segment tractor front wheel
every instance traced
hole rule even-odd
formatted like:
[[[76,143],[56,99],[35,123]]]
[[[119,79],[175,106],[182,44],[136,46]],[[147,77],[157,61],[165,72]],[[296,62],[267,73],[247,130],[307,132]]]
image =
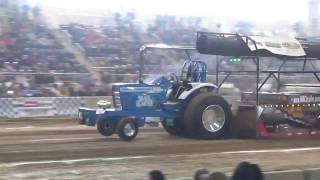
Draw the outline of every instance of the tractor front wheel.
[[[169,124],[169,123],[167,118],[163,118],[161,122],[163,127],[170,135],[177,136],[185,136],[185,130],[183,124],[183,120],[182,120],[178,118],[174,118],[172,124]]]
[[[102,134],[104,136],[110,136],[115,132],[116,128],[116,126],[114,122],[109,120],[98,120],[97,125],[97,129],[101,135]]]
[[[137,136],[139,128],[137,123],[136,122],[134,118],[127,117],[122,119],[118,122],[117,132],[118,130],[118,136],[122,139],[126,141],[130,141],[134,139]]]

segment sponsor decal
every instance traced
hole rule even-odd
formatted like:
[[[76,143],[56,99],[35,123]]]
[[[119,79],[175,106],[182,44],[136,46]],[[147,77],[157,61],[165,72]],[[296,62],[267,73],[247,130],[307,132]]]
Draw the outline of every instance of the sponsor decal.
[[[318,96],[298,96],[300,97],[295,97],[291,99],[292,103],[309,103],[316,102],[320,102],[320,97]]]
[[[249,36],[253,41],[252,41],[248,41],[248,47],[249,47],[251,51],[255,51],[256,49],[264,49],[274,54],[281,55],[298,57],[307,55],[299,42],[299,41],[294,38],[290,38],[288,37],[284,38],[279,37],[275,38],[269,37],[253,36]],[[257,46],[256,48],[253,42],[254,40]],[[244,42],[247,39],[243,38]]]
[[[30,97],[26,98],[16,98],[13,102],[14,105],[17,110],[18,114],[16,115],[19,117],[30,117],[49,116],[53,116],[55,113],[55,111],[53,103],[53,98],[37,98]]]

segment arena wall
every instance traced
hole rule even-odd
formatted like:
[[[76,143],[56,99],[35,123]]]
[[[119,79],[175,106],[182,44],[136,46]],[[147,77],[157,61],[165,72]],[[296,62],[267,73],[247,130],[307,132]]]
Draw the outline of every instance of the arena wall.
[[[92,96],[88,97],[37,97],[15,98],[0,98],[0,118],[13,118],[36,117],[50,117],[73,116],[77,115],[79,107],[83,106],[87,107],[96,108],[96,102],[101,99],[107,100],[111,100],[111,97],[103,96]]]

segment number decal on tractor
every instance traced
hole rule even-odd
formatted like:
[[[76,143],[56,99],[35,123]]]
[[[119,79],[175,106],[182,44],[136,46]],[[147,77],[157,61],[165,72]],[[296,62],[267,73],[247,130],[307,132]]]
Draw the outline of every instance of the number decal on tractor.
[[[138,96],[136,103],[136,107],[152,107],[153,105],[153,101],[151,97],[147,95],[143,95],[145,96]]]

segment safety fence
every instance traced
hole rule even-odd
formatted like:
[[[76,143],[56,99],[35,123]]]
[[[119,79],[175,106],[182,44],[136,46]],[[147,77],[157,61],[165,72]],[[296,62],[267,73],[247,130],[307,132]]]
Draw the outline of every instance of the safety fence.
[[[49,117],[68,116],[72,116],[77,115],[79,107],[83,106],[87,107],[96,108],[96,102],[101,99],[108,100],[112,98],[105,96],[95,96],[91,97],[34,97],[12,98],[0,98],[0,117],[11,118],[37,117]]]

